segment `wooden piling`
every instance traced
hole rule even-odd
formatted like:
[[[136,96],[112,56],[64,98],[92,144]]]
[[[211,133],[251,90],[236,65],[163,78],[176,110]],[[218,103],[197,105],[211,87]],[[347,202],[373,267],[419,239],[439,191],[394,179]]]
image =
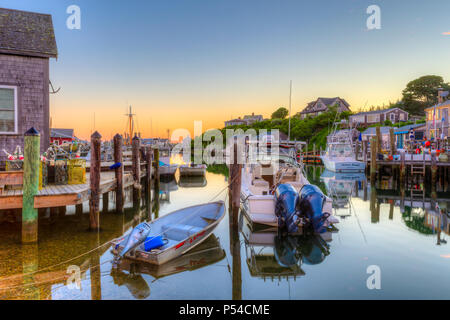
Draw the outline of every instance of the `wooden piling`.
[[[77,216],[81,216],[83,213],[83,204],[77,204],[76,207],[76,214]]]
[[[390,153],[392,156],[396,154],[397,150],[396,149],[395,139],[394,128],[390,128]]]
[[[146,195],[150,202],[151,202],[151,183],[152,171],[153,151],[151,147],[147,147],[146,150],[145,156],[146,164]]]
[[[376,137],[372,137],[371,142],[371,155],[370,174],[370,178],[372,183],[374,183],[376,175],[377,169],[377,163],[376,165],[377,159],[377,152],[378,148],[377,143],[378,141]]]
[[[241,183],[242,165],[243,164],[239,164],[238,157],[238,151],[237,138],[234,142],[233,153],[233,161],[230,166],[230,170],[229,193],[231,197],[231,200],[233,212],[233,216],[230,222],[233,227],[237,227],[238,223],[238,214],[240,206]]]
[[[436,152],[437,151],[433,150],[431,152],[431,178],[432,190],[434,191],[436,190],[436,186],[437,180],[436,181],[437,175],[437,171],[438,167],[437,166],[437,161]]]
[[[403,149],[400,154],[400,185],[404,185],[405,181],[406,171],[406,157],[405,152]]]
[[[381,129],[380,127],[376,127],[376,134],[378,150],[380,153],[382,149],[382,140]]]
[[[366,165],[367,168],[367,164],[368,160],[367,162],[368,158],[367,160],[368,154],[368,142],[369,141],[365,140],[363,142],[363,160]]]
[[[132,140],[132,172],[134,181],[133,190],[133,201],[134,205],[138,205],[141,198],[141,190],[140,179],[141,175],[140,156],[140,149],[141,141],[140,139],[136,134]]]
[[[39,190],[40,146],[40,134],[36,129],[32,128],[26,132],[24,136],[24,164],[23,187],[22,222],[22,243],[36,243],[38,240],[38,210],[34,208],[34,197],[38,194]]]
[[[116,187],[116,212],[121,214],[124,210],[124,195],[123,178],[124,172],[123,157],[122,148],[123,144],[123,140],[122,135],[116,134],[114,138],[114,159],[115,163],[121,163],[120,167],[115,169]]]
[[[154,180],[155,185],[155,189],[157,188],[159,191],[160,187],[160,181],[159,164],[160,160],[159,159],[159,149],[157,148],[155,149],[154,150],[154,169],[155,169],[154,173],[154,177],[155,181]]]
[[[89,230],[99,230],[99,208],[100,186],[101,160],[101,136],[96,130],[91,136],[91,150],[90,173],[90,184],[91,192],[89,204],[90,206],[90,219]]]
[[[102,195],[102,210],[104,213],[108,213],[109,209],[109,193],[107,192]]]

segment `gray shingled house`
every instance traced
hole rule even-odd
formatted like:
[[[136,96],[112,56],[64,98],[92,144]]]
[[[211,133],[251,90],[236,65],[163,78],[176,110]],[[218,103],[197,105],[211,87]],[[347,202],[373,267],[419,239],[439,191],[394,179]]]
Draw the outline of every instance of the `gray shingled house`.
[[[303,111],[297,114],[301,119],[305,119],[308,116],[315,117],[329,110],[329,107],[337,106],[337,112],[340,113],[346,111],[350,111],[350,106],[346,100],[339,97],[333,98],[319,98],[315,101],[310,102]]]
[[[33,126],[41,133],[41,151],[48,149],[50,139],[49,116],[49,58],[57,58],[57,49],[51,15],[0,8],[0,160],[5,160],[6,156],[2,149],[12,152],[18,144],[23,148],[23,134]]]

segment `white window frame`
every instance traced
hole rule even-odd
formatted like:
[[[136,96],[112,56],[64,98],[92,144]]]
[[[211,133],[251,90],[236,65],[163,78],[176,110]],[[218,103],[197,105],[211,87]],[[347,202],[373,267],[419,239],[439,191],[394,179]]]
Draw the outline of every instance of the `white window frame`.
[[[17,86],[4,85],[0,85],[0,89],[10,89],[14,90],[14,132],[6,132],[0,131],[0,135],[17,135],[18,133],[18,97],[17,90],[18,92]]]

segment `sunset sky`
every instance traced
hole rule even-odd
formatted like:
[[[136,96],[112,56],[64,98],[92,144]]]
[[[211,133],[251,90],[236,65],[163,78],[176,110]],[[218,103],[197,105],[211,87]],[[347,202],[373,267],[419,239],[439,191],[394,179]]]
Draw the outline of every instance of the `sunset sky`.
[[[253,0],[69,0],[1,0],[1,7],[52,14],[59,54],[58,60],[51,61],[50,77],[55,87],[61,87],[61,92],[51,96],[50,104],[53,127],[74,128],[77,137],[86,138],[96,129],[106,138],[125,131],[127,106],[132,105],[135,113],[137,128],[145,136],[167,136],[167,129],[185,128],[192,131],[195,120],[203,120],[203,129],[222,128],[225,120],[254,112],[268,117],[277,107],[289,105],[289,81],[293,79],[293,114],[302,110],[308,102],[320,97],[340,96],[348,101],[353,109],[397,101],[401,96],[401,92],[409,81],[426,74],[442,75],[446,81],[450,81],[450,19],[450,0],[425,1],[421,0],[396,1],[364,0],[295,1]],[[366,30],[367,6],[377,3],[381,8],[381,30]],[[67,7],[73,4],[81,6],[81,30],[70,30],[66,27]]]

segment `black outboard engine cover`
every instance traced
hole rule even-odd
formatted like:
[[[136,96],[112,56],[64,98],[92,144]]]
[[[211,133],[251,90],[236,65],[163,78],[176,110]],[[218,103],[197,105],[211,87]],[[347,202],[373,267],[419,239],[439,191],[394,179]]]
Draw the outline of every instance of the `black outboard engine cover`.
[[[326,200],[325,196],[321,190],[317,186],[313,185],[305,185],[300,192],[299,210],[303,216],[305,216],[311,224],[315,232],[322,233],[326,231],[324,224],[329,215],[323,213],[323,207]]]
[[[298,193],[292,185],[286,184],[282,184],[277,187],[275,194],[277,200],[276,205],[276,214],[278,218],[279,223],[279,227],[286,227],[289,234],[290,233],[299,233],[302,222],[302,218],[298,216],[297,211],[297,206],[299,199]]]

